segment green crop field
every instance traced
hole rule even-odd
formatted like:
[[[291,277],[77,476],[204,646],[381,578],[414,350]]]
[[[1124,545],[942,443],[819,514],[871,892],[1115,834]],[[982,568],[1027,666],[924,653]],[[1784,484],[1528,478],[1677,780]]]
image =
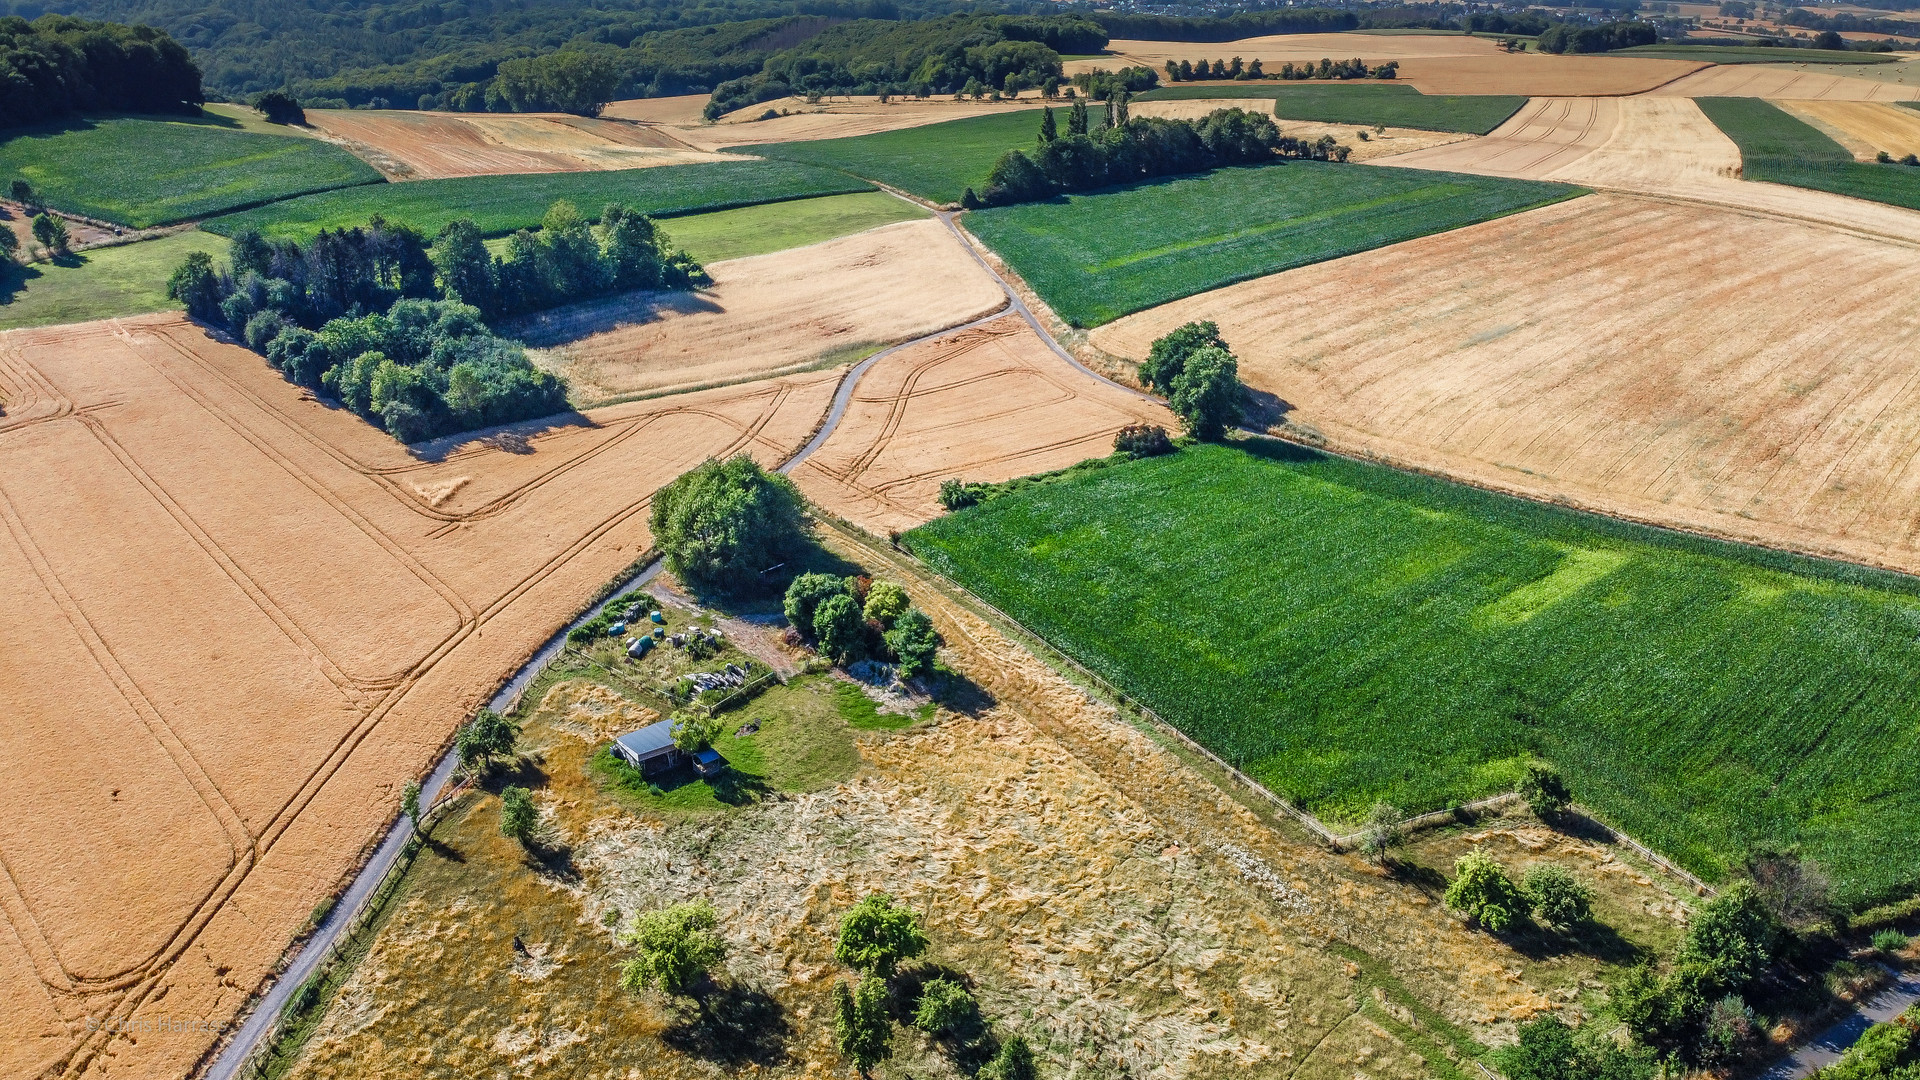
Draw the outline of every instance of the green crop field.
[[[958,203],[966,186],[981,190],[995,161],[1009,149],[1033,147],[1039,130],[1039,110],[1023,107],[1004,112],[876,134],[837,139],[736,147],[739,152],[836,169],[908,192],[937,203]],[[1057,119],[1064,128],[1065,109],[1058,110]]]
[[[166,296],[165,285],[171,271],[189,251],[204,251],[224,259],[228,245],[225,239],[192,229],[151,240],[82,252],[55,263],[39,263],[28,266],[0,266],[0,329],[68,323],[140,314],[177,306]]]
[[[763,205],[681,217],[663,225],[663,230],[674,243],[704,263],[768,253],[816,243],[892,223],[929,216],[925,210],[914,204],[881,192],[870,191]]]
[[[1730,46],[1661,44],[1635,47],[1610,52],[1603,55],[1698,61],[1721,64],[1773,63],[1778,64],[1877,64],[1895,62],[1899,58],[1893,55],[1846,51],[1753,46]]]
[[[1857,162],[1848,151],[1826,135],[1764,100],[1752,98],[1699,98],[1696,104],[1741,150],[1744,178],[1820,190],[1920,210],[1920,167]]]
[[[1653,530],[1258,439],[1083,472],[953,513],[907,534],[913,551],[1263,782],[1321,815],[1352,824],[1378,799],[1417,813],[1512,789],[1526,761],[1537,755],[1557,765],[1582,803],[1710,880],[1721,878],[1757,842],[1795,844],[1829,871],[1847,903],[1866,904],[1920,887],[1920,683],[1920,581]]]
[[[24,177],[44,202],[58,209],[141,228],[211,215],[311,192],[380,182],[379,173],[341,148],[310,137],[251,133],[231,118],[211,114],[195,120],[117,117],[31,128],[0,140],[0,185]]]
[[[537,224],[553,201],[570,199],[588,216],[597,217],[604,205],[619,201],[651,215],[670,216],[832,194],[872,190],[870,185],[837,172],[785,162],[746,160],[612,171],[488,176],[406,182],[325,192],[218,218],[205,224],[207,229],[227,235],[254,227],[271,236],[306,237],[321,229],[364,224],[373,213],[412,225],[431,235],[453,219],[470,218],[488,235],[502,235]]]
[[[1528,99],[1523,96],[1428,96],[1410,86],[1385,83],[1307,84],[1260,83],[1171,86],[1142,93],[1140,101],[1222,98],[1273,98],[1276,117],[1311,122],[1390,126],[1486,135],[1512,116]]]
[[[1467,225],[1573,197],[1583,191],[1565,185],[1437,172],[1304,161],[1290,161],[1141,184],[1109,192],[985,210],[967,215],[966,227],[995,249],[1060,316],[1079,327],[1092,327],[1136,311],[1235,282]]]

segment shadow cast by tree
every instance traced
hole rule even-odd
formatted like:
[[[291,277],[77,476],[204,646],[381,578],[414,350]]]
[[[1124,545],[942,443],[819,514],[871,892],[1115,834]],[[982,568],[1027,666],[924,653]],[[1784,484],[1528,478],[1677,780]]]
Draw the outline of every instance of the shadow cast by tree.
[[[661,1041],[676,1051],[729,1068],[753,1065],[772,1068],[788,1061],[787,1042],[792,1030],[784,1007],[770,994],[758,986],[743,981],[707,979],[692,993],[693,1010],[661,1033]]]

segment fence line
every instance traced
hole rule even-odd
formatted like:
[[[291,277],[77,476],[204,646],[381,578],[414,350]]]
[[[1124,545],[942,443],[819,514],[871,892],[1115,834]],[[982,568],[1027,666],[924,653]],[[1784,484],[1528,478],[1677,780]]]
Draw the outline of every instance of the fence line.
[[[770,682],[779,681],[778,673],[770,669],[752,679],[721,700],[702,706],[707,717],[711,718],[733,706],[737,700],[744,701],[763,691]]]

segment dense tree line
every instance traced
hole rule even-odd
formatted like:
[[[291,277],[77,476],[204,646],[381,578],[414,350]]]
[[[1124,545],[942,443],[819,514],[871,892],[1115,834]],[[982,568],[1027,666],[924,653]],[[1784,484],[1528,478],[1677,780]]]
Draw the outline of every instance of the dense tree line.
[[[1542,13],[1531,10],[1519,12],[1478,12],[1468,15],[1463,21],[1463,28],[1477,32],[1531,36],[1540,34],[1551,25],[1550,20]]]
[[[794,94],[825,93],[891,93],[923,95],[963,92],[970,85],[1007,91],[1039,87],[1062,76],[1060,53],[1095,53],[1104,49],[1108,36],[1096,23],[1077,16],[1007,16],[956,15],[914,22],[859,20],[832,26],[804,43],[770,56],[758,73],[717,86],[707,110],[710,117],[753,104]]]
[[[1310,141],[1283,135],[1270,117],[1233,108],[1216,110],[1197,120],[1129,117],[1124,93],[1108,101],[1101,126],[1092,128],[1087,103],[1078,100],[1069,108],[1066,132],[1061,134],[1052,107],[1043,111],[1037,148],[1033,151],[1010,150],[996,162],[983,193],[966,190],[962,204],[970,208],[1033,201],[1065,192],[1086,191],[1152,177],[1201,171],[1222,166],[1260,163],[1281,156],[1345,161],[1348,149],[1327,138]]]
[[[551,207],[538,234],[523,230],[511,239],[505,257],[489,255],[472,221],[455,221],[430,245],[418,230],[374,217],[367,226],[323,231],[304,244],[244,232],[232,238],[227,265],[219,268],[205,252],[191,253],[169,279],[168,292],[197,318],[228,328],[291,381],[327,394],[405,442],[546,415],[566,409],[566,385],[532,366],[520,344],[495,335],[487,324],[505,316],[620,289],[682,287],[705,278],[696,263],[668,249],[648,218],[623,206],[608,206],[597,228],[587,223],[569,203]]]
[[[202,100],[201,73],[185,49],[162,31],[149,27],[90,21],[49,14],[30,23],[22,17],[0,18],[0,128],[28,125],[82,111],[122,111],[148,113],[196,112]]]
[[[1249,65],[1241,57],[1235,56],[1229,62],[1218,59],[1209,62],[1204,60],[1196,64],[1188,60],[1166,62],[1165,68],[1169,82],[1234,80],[1238,81],[1259,80],[1267,78],[1262,61],[1256,57]]]
[[[1099,68],[1074,75],[1069,81],[1079,92],[1096,101],[1107,101],[1117,93],[1137,94],[1158,87],[1158,74],[1149,67],[1133,66],[1114,71]],[[1047,84],[1043,83],[1041,88],[1046,89]]]
[[[1595,53],[1653,44],[1657,39],[1656,29],[1649,23],[1634,21],[1621,21],[1586,27],[1578,27],[1563,23],[1550,26],[1540,34],[1538,40],[1540,51],[1548,53]]]
[[[1317,65],[1307,62],[1296,65],[1290,62],[1283,63],[1275,77],[1284,80],[1338,80],[1369,79],[1390,80],[1397,77],[1398,63],[1394,60],[1372,68],[1360,58],[1336,61],[1323,57]]]

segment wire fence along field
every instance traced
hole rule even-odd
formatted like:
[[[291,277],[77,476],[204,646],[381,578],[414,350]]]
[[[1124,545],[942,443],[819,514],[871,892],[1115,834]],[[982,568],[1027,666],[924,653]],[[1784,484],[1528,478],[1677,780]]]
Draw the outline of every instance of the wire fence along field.
[[[1318,84],[1298,86],[1250,83],[1244,85],[1168,86],[1140,94],[1138,101],[1210,99],[1273,99],[1276,117],[1301,121],[1396,127],[1486,135],[1506,121],[1529,100],[1523,95],[1427,95],[1410,86],[1373,84],[1333,85]]]
[[[1582,803],[1706,880],[1717,880],[1759,842],[1795,844],[1830,870],[1846,900],[1861,904],[1914,889],[1920,870],[1904,854],[1920,843],[1920,764],[1903,752],[1920,732],[1920,698],[1905,673],[1920,656],[1920,599],[1912,579],[1658,532],[1306,451],[1205,447],[1031,489],[937,520],[906,537],[916,553],[1259,782],[1318,816],[1353,822],[1378,798],[1416,814],[1513,789],[1523,765],[1537,754],[1561,767]]]
[[[1891,163],[1857,162],[1845,148],[1817,129],[1760,98],[1696,98],[1696,105],[1740,148],[1744,178],[1825,191],[1920,210],[1920,167]]]
[[[0,177],[25,179],[48,206],[139,228],[193,219],[314,192],[382,182],[379,173],[343,149],[314,138],[249,133],[230,128],[231,120],[190,121],[118,117],[53,125],[10,134],[0,142]]]
[[[1000,255],[1062,317],[1078,327],[1092,327],[1147,308],[1232,283],[1465,226],[1571,198],[1585,190],[1560,184],[1408,169],[1387,169],[1302,160],[1269,165],[1219,169],[1204,175],[1141,184],[1099,193],[978,211],[967,216],[966,227]]]
[[[453,219],[471,218],[485,235],[497,236],[537,226],[551,203],[563,199],[573,201],[583,213],[595,218],[608,203],[620,202],[652,216],[672,216],[818,196],[873,190],[871,185],[838,172],[785,162],[746,160],[609,171],[485,176],[374,185],[293,199],[207,221],[204,229],[230,236],[250,227],[271,236],[303,238],[323,229],[362,225],[375,213],[413,226],[432,236]]]

